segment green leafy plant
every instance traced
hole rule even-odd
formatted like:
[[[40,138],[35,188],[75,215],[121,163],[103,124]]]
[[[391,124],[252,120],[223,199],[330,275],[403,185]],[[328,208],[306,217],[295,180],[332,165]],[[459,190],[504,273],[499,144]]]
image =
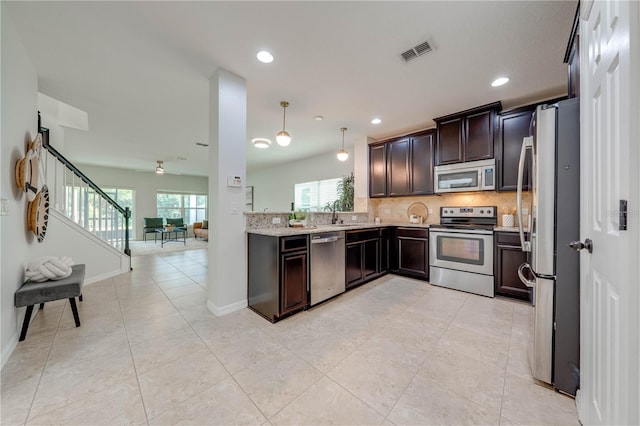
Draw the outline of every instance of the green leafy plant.
[[[303,210],[299,210],[295,212],[295,219],[298,220],[304,220],[306,217],[306,212],[302,211]]]
[[[349,175],[343,176],[341,181],[338,183],[337,188],[339,199],[338,205],[341,211],[354,211],[354,176],[353,172]]]

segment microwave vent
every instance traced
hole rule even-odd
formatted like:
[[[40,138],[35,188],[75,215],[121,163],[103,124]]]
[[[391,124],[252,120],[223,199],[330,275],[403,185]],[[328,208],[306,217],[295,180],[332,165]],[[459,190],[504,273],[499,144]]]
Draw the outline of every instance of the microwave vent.
[[[433,50],[428,40],[423,42],[404,52],[401,55],[404,61],[408,62]]]

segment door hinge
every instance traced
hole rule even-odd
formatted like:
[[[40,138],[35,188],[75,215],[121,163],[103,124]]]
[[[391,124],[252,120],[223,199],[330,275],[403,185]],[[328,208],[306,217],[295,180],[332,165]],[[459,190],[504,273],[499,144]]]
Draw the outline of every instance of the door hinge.
[[[627,217],[628,213],[627,200],[620,200],[619,205],[619,230],[627,230]]]

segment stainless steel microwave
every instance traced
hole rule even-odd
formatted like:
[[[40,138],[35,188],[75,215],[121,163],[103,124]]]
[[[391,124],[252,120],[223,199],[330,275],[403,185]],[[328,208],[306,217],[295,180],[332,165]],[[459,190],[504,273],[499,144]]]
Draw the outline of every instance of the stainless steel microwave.
[[[434,171],[434,189],[435,193],[442,193],[472,191],[480,191],[495,190],[496,173],[495,172],[495,159],[488,159],[463,163],[435,166]]]

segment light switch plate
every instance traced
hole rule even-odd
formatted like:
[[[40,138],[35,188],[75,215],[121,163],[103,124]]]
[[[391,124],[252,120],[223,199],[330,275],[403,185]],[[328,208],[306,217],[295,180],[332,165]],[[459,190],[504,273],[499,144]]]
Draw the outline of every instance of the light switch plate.
[[[0,215],[3,216],[7,216],[9,213],[9,206],[8,199],[6,199],[2,198],[1,200],[0,198]]]
[[[391,210],[389,209],[384,209],[384,213],[386,214],[390,214],[391,212]]]

